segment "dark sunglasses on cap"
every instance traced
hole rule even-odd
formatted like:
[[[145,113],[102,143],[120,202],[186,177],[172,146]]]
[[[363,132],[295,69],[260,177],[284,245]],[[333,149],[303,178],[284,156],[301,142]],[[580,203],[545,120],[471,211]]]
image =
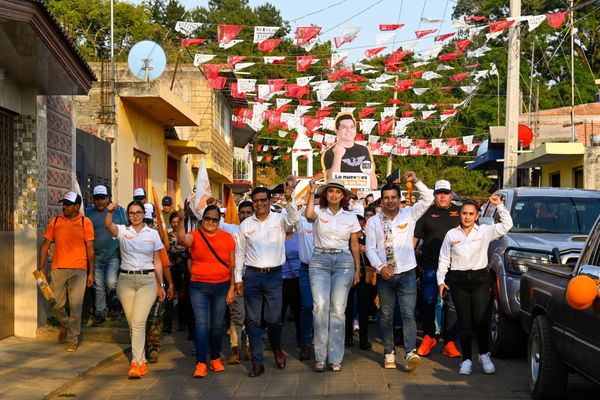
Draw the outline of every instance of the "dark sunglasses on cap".
[[[204,215],[203,220],[207,222],[211,222],[217,224],[220,222],[220,218],[214,218],[206,216],[205,217]]]

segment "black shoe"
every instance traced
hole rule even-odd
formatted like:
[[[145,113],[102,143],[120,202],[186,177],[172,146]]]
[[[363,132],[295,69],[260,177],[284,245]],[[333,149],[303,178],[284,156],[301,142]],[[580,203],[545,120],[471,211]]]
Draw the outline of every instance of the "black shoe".
[[[372,349],[372,345],[370,341],[366,340],[361,340],[359,344],[359,348],[362,350],[363,350],[367,351]]]
[[[254,363],[253,362],[251,371],[248,373],[248,377],[257,377],[263,374],[264,374],[264,365]]]
[[[301,346],[301,349],[299,355],[299,360],[302,361],[309,360],[310,358],[310,347],[307,345],[305,344]]]
[[[102,324],[106,321],[106,318],[101,316],[95,316],[93,320],[92,326],[96,327],[101,325]]]
[[[281,349],[276,349],[278,350],[274,350],[274,360],[276,365],[278,369],[284,369],[286,365],[286,357],[284,353]]]

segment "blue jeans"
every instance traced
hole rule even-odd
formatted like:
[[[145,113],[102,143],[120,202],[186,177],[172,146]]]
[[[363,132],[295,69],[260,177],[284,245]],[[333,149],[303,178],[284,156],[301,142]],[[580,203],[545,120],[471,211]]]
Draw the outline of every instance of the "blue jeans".
[[[423,269],[423,333],[432,337],[435,335],[436,327],[436,307],[438,303],[438,295],[439,291],[436,276],[437,268],[425,265]],[[451,341],[456,341],[458,328],[456,310],[450,292],[443,299],[443,311],[444,329],[443,333],[444,343]]]
[[[282,313],[282,292],[283,288],[282,283],[282,274],[281,269],[277,271],[266,273],[262,273],[248,267],[243,279],[244,285],[244,300],[246,316],[248,336],[252,352],[252,363],[257,364],[264,365],[262,332],[261,325],[261,314],[264,300],[264,320],[267,325],[270,344],[273,350],[281,349]]]
[[[344,355],[345,312],[348,294],[354,279],[354,260],[349,250],[338,254],[327,253],[316,250],[311,258],[310,267],[310,283],[313,296],[314,340],[315,361],[320,362],[341,363]]]
[[[309,277],[309,268],[308,264],[301,263],[299,278],[301,301],[301,315],[300,319],[302,336],[302,340],[304,344],[310,346],[312,343],[313,315],[313,303],[312,294]]]
[[[224,318],[226,306],[226,297],[231,282],[216,283],[196,282],[191,281],[190,284],[189,295],[194,313],[195,321],[195,333],[196,361],[200,363],[206,363],[206,354],[209,349],[211,360],[220,358],[221,345],[224,332]]]
[[[106,317],[107,303],[107,296],[108,298],[108,304],[114,306],[116,303],[116,290],[118,277],[119,273],[120,263],[118,258],[114,258],[105,264],[95,264],[94,269],[95,306],[96,310],[96,315],[100,317]]]
[[[414,315],[417,297],[417,289],[415,269],[398,274],[395,274],[391,279],[385,280],[379,275],[377,281],[377,287],[381,309],[380,325],[384,348],[384,354],[388,354],[394,351],[393,324],[394,309],[397,298],[398,300],[403,323],[404,348],[407,353],[416,349],[416,323]]]

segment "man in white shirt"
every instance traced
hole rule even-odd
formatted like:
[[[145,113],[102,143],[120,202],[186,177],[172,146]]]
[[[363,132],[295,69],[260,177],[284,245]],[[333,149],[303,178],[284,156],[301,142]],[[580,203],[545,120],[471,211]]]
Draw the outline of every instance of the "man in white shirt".
[[[299,279],[301,298],[301,310],[300,323],[303,343],[299,355],[299,360],[304,361],[310,359],[310,348],[312,344],[313,314],[312,316],[313,306],[312,292],[310,287],[309,272],[309,266],[310,260],[314,252],[313,223],[309,222],[304,215],[300,215],[296,226],[299,244],[299,256],[301,264]]]
[[[261,312],[264,302],[264,319],[267,324],[270,343],[273,350],[277,367],[282,370],[286,364],[285,356],[281,348],[282,308],[282,266],[285,261],[285,241],[286,231],[291,229],[298,220],[298,212],[292,200],[292,194],[297,182],[295,177],[289,176],[285,185],[286,208],[287,214],[270,212],[271,194],[267,188],[259,187],[254,189],[251,196],[254,206],[255,214],[242,222],[236,242],[235,263],[235,281],[238,294],[244,294],[244,301],[248,331],[252,353],[252,368],[248,376],[256,377],[264,374],[264,364],[261,319]],[[244,266],[247,270],[242,278]]]
[[[404,181],[414,183],[421,194],[420,200],[412,207],[400,208],[401,197],[400,188],[393,183],[385,185],[381,190],[382,210],[368,220],[366,231],[366,253],[371,264],[378,272],[377,286],[381,308],[381,318],[380,322],[384,348],[384,368],[396,369],[393,333],[393,317],[396,297],[399,303],[403,322],[404,347],[406,354],[406,371],[411,372],[419,365],[420,359],[416,352],[416,325],[414,314],[417,297],[417,290],[415,269],[417,265],[413,245],[413,239],[416,222],[425,212],[433,201],[433,194],[417,177],[414,172],[410,171],[404,174]]]

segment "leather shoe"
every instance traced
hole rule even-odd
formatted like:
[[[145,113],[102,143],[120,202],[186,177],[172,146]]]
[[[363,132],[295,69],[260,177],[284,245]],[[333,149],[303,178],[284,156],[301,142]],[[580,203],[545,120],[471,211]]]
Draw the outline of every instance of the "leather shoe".
[[[254,363],[253,362],[251,371],[248,373],[248,377],[257,377],[263,374],[264,374],[264,365],[256,363]]]
[[[278,349],[274,350],[274,357],[276,366],[280,369],[284,369],[286,365],[286,357],[282,350],[281,349]]]
[[[299,360],[302,361],[309,360],[310,358],[310,348],[308,345],[304,344],[301,347],[301,349],[299,355]]]

